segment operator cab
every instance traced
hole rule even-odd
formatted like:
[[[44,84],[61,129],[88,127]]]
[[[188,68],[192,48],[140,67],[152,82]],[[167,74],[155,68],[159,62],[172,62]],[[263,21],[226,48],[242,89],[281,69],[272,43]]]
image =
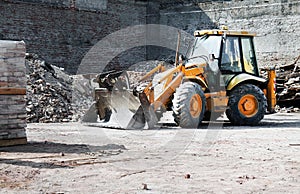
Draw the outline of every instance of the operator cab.
[[[253,37],[249,36],[250,37],[244,36],[227,36],[222,42],[220,51],[221,49],[220,57],[221,55],[221,60],[219,60],[219,67],[221,72],[225,74],[246,73],[252,74],[258,76],[258,69],[257,67],[255,53],[253,45]]]
[[[244,73],[256,76],[259,76],[259,71],[257,65],[253,41],[253,38],[256,34],[245,31],[232,31],[225,29],[220,30],[207,30],[195,31],[194,36],[196,37],[193,45],[188,53],[187,58],[193,59],[198,58],[195,56],[204,55],[208,55],[209,61],[210,59],[209,65],[211,70],[216,71],[216,66],[221,75],[223,84],[221,83],[219,84],[226,86],[231,79],[235,76],[239,74]]]

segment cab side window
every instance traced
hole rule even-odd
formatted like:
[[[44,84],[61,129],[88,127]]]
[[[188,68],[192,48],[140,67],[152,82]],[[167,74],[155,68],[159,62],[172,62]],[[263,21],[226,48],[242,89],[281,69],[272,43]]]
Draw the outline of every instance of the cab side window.
[[[242,72],[241,57],[240,52],[239,41],[238,37],[229,37],[231,36],[227,37],[223,43],[222,54],[221,61],[221,65],[220,69],[224,71],[227,71],[235,73],[236,72]]]
[[[243,58],[245,71],[248,73],[252,74],[256,74],[257,70],[256,67],[258,66],[254,63],[256,63],[254,51],[252,46],[251,41],[249,37],[243,37],[241,38],[242,44]]]

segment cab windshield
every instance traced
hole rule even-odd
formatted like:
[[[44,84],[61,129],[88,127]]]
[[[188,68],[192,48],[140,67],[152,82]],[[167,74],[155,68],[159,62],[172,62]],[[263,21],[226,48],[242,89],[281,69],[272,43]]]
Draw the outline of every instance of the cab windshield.
[[[219,58],[221,41],[222,37],[220,36],[212,36],[204,35],[200,37],[196,37],[190,48],[187,53],[187,62],[199,64],[199,63],[208,62],[209,56],[209,54],[214,54],[215,58]]]

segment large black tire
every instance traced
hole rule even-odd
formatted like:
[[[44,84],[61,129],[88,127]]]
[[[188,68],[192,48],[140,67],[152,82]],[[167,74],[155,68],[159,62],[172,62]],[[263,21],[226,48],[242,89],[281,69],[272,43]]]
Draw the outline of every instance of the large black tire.
[[[228,109],[226,110],[226,114],[231,123],[235,125],[257,125],[263,118],[265,114],[267,107],[267,102],[266,98],[264,94],[260,88],[254,85],[250,84],[244,84],[237,87],[230,92],[229,96]]]
[[[203,118],[205,110],[206,99],[201,87],[199,84],[192,82],[186,82],[182,84],[181,84],[179,88],[177,88],[175,94],[174,93],[173,106],[173,114],[175,122],[181,127],[184,128],[197,128],[200,124]]]

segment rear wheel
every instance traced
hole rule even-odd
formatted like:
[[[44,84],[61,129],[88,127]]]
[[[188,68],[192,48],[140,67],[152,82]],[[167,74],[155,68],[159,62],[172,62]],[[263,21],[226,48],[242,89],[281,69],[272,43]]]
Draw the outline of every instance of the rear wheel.
[[[236,87],[231,93],[230,91],[229,101],[228,103],[229,109],[226,110],[226,114],[229,120],[235,125],[257,125],[263,118],[264,117],[267,106],[267,102],[266,98],[264,94],[260,88],[254,85],[250,84],[247,84]]]
[[[190,82],[186,82],[182,84],[179,87],[176,91],[174,95],[173,104],[173,114],[175,122],[181,127],[184,128],[197,128],[201,122],[203,118],[205,110],[205,105],[206,101],[204,93],[200,85],[196,83]]]

